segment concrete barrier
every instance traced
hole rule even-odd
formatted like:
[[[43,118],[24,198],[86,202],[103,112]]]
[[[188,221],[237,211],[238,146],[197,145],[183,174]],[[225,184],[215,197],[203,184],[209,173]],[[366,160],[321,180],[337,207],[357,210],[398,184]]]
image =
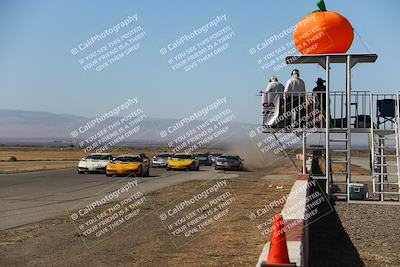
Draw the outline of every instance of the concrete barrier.
[[[285,226],[289,259],[291,263],[296,263],[296,266],[303,267],[308,266],[308,230],[306,226],[307,224],[306,211],[306,200],[309,193],[308,185],[309,177],[305,175],[299,175],[292,188],[288,196],[287,200],[281,213],[285,222]],[[256,267],[260,267],[262,262],[266,261],[268,258],[270,242],[267,242],[264,247],[257,263]]]

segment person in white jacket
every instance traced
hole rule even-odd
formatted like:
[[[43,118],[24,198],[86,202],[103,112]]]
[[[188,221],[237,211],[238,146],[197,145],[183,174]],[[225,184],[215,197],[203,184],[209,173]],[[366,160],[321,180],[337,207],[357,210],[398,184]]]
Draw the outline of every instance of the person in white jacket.
[[[305,85],[304,81],[300,78],[300,73],[298,69],[294,69],[291,74],[291,78],[287,81],[284,91],[284,95],[286,108],[286,112],[295,109],[299,109],[299,106],[303,104],[304,103],[305,95]],[[292,116],[292,123],[293,121],[294,120],[298,120],[301,118],[298,116],[303,116],[304,113],[305,115],[305,109],[300,109],[300,112],[295,112],[294,116]]]
[[[284,91],[286,93],[293,93],[297,92],[304,93],[305,91],[305,84],[303,80],[301,78],[300,80],[300,75],[299,71],[300,70],[294,69],[291,74],[291,78],[287,81]],[[285,94],[285,96],[290,98],[289,94]]]
[[[280,125],[278,121],[276,121],[277,118],[282,112],[283,99],[284,87],[278,80],[277,76],[272,76],[270,79],[266,89],[265,90],[264,99],[263,103],[274,110],[275,110],[274,115],[269,122],[270,123],[271,123],[277,127]]]
[[[264,102],[271,103],[278,97],[283,97],[283,94],[285,87],[279,82],[277,77],[276,76],[272,76],[270,79],[266,89],[265,90],[265,94],[266,98]]]

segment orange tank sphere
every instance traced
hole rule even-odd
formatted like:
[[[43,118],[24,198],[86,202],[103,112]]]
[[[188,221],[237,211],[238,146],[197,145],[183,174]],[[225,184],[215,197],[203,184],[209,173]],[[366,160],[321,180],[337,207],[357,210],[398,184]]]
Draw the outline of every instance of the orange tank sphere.
[[[298,23],[294,35],[294,42],[297,49],[302,55],[319,54],[333,54],[346,53],[351,47],[354,37],[354,31],[352,26],[346,18],[338,13],[326,11],[312,13],[306,16]]]

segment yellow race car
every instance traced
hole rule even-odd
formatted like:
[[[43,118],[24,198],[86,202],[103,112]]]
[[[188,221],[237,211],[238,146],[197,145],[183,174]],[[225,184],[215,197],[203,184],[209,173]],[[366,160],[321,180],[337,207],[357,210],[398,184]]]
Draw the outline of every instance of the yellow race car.
[[[188,170],[199,171],[199,160],[194,156],[190,154],[176,153],[171,156],[167,161],[167,170]]]
[[[106,169],[106,175],[110,177],[114,175],[119,176],[126,176],[130,175],[141,176],[149,176],[150,165],[149,160],[144,154],[134,155],[129,154],[127,155],[121,155],[108,162]]]

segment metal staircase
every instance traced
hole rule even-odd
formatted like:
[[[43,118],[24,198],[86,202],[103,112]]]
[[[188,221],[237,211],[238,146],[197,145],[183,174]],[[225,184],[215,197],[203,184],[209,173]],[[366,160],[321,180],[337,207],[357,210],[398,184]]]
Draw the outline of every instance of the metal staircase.
[[[400,201],[400,175],[399,130],[399,109],[398,104],[396,105],[394,133],[386,133],[374,127],[371,128],[372,138],[372,147],[371,151],[372,161],[372,179],[373,193],[378,196],[381,201],[389,200]],[[396,104],[399,103],[399,96],[397,96]]]
[[[347,199],[348,181],[349,181],[348,177],[350,165],[348,157],[349,149],[349,142],[347,133],[337,133],[334,138],[330,137],[330,143],[335,145],[331,148],[331,152],[329,157],[330,175],[329,179],[330,183],[330,191],[331,195],[338,199]],[[334,157],[332,156],[332,152],[335,153]]]

